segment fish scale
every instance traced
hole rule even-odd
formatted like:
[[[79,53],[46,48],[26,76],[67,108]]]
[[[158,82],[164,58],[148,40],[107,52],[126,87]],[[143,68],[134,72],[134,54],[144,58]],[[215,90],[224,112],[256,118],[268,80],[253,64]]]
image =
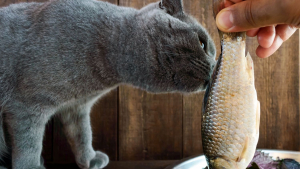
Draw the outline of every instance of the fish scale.
[[[204,100],[202,123],[202,128],[203,150],[210,168],[215,169],[245,169],[251,160],[254,154],[258,139],[259,121],[259,104],[254,84],[254,77],[253,62],[249,53],[245,58],[245,33],[224,33],[220,32],[222,51],[220,56],[209,86],[206,92]]]

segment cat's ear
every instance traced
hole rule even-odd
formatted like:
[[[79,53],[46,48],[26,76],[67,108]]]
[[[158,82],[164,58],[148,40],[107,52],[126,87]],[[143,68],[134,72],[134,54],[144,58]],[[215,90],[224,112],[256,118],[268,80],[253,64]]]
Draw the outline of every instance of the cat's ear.
[[[167,12],[168,13],[171,15],[177,14],[178,13],[182,13],[183,11],[183,4],[182,0],[161,0],[160,4],[160,8],[165,9]]]

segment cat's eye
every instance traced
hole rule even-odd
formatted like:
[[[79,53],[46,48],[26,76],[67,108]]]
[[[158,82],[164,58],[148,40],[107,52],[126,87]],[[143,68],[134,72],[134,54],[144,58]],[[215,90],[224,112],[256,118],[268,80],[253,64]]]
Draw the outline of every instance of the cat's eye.
[[[202,49],[203,47],[203,50],[205,46],[204,43],[203,44],[200,40],[199,42]]]

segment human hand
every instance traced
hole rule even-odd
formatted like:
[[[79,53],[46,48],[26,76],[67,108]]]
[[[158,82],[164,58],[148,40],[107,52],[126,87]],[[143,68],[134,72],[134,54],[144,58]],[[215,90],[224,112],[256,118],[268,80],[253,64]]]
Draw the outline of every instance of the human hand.
[[[263,58],[267,57],[273,54],[282,44],[285,41],[300,27],[300,17],[299,0],[224,0],[224,4],[225,8],[219,12],[216,18],[217,25],[220,30],[226,32],[234,32],[247,31],[247,35],[251,37],[257,36],[257,38],[259,45],[256,51],[257,56]]]

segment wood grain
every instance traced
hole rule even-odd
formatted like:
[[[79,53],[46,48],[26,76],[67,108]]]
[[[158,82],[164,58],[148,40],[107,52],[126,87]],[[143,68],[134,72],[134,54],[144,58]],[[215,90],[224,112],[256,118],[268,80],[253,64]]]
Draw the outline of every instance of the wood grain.
[[[202,104],[204,95],[204,91],[196,94],[183,95],[183,157],[186,157],[203,153],[202,147],[201,126],[202,108]],[[203,27],[206,28],[214,41],[216,45],[217,53],[216,58],[220,55],[220,42],[218,33],[213,16],[212,7],[212,0],[194,0],[192,1],[184,1],[184,6],[185,12],[191,15],[196,18]]]
[[[53,122],[54,127],[53,132],[54,130],[53,137],[53,162],[56,163],[75,163],[75,159],[70,146],[68,143],[64,133],[62,129],[63,127],[59,119],[60,118],[54,118],[54,124]],[[47,160],[46,162],[48,162]]]
[[[24,2],[27,2],[27,0],[0,0],[0,7],[4,7],[9,5],[12,4]]]
[[[153,160],[176,159],[180,159],[182,152],[182,96],[179,94],[151,94],[144,91],[126,86],[121,86],[119,94],[120,101],[119,108],[120,113],[119,118],[119,160]]]
[[[299,31],[286,42],[282,45],[281,49],[276,52],[274,56],[267,61],[269,61],[268,66],[269,64],[268,70],[270,70],[268,88],[269,86],[269,96],[267,100],[268,110],[266,113],[267,116],[266,127],[268,139],[266,142],[269,140],[273,140],[272,143],[269,143],[265,146],[268,148],[275,147],[279,149],[294,150],[300,150],[299,133],[299,91],[299,50],[298,45],[294,45],[299,43]]]
[[[114,89],[116,90],[113,90],[109,93],[103,98],[98,101],[94,106],[92,110],[91,117],[91,122],[93,134],[93,147],[95,150],[99,150],[105,153],[109,156],[110,160],[117,160],[118,148],[117,149],[118,143],[118,89]]]

